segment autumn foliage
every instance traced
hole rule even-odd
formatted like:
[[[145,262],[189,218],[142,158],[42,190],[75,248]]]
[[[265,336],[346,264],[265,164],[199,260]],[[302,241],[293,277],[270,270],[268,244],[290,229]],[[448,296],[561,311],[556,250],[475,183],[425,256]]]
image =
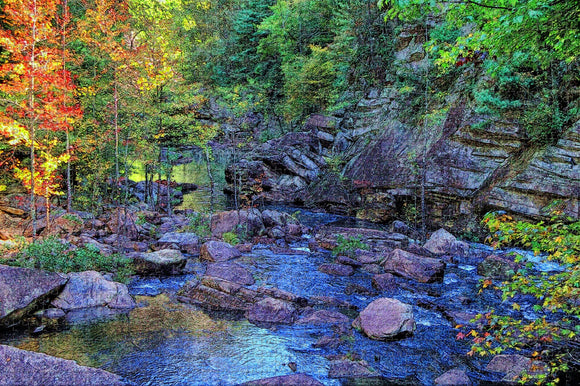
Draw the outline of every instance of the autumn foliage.
[[[580,222],[567,218],[561,218],[557,212],[552,220],[535,224],[523,221],[517,221],[507,214],[489,213],[482,221],[491,233],[487,241],[495,248],[518,247],[533,251],[540,263],[552,263],[550,270],[539,270],[536,262],[529,261],[522,255],[516,255],[515,260],[523,267],[514,272],[510,280],[496,283],[489,279],[482,280],[482,290],[500,291],[504,302],[509,304],[513,314],[493,310],[477,316],[474,321],[480,328],[458,333],[458,338],[471,338],[473,343],[470,355],[498,354],[510,349],[527,353],[541,367],[545,366],[547,370],[534,375],[530,374],[521,374],[521,380],[525,382],[533,379],[538,382],[557,382],[558,373],[568,371],[570,365],[580,365],[578,358],[580,347],[578,336],[580,331],[578,299],[580,299]],[[524,307],[519,301],[523,297],[535,299],[532,305]]]
[[[62,37],[56,24],[58,11],[62,3],[58,0],[6,0],[4,8],[5,23],[11,27],[0,31],[0,44],[7,56],[0,66],[0,92],[7,96],[8,102],[0,114],[0,134],[6,137],[13,146],[22,145],[30,148],[30,161],[28,169],[15,165],[15,175],[31,192],[31,209],[34,220],[35,194],[46,197],[48,217],[48,200],[52,195],[60,193],[57,180],[57,166],[68,159],[69,155],[54,154],[56,142],[51,133],[59,131],[70,130],[72,122],[81,116],[81,110],[71,97],[74,91],[74,85],[70,73],[63,68],[63,60],[67,55],[60,44]]]

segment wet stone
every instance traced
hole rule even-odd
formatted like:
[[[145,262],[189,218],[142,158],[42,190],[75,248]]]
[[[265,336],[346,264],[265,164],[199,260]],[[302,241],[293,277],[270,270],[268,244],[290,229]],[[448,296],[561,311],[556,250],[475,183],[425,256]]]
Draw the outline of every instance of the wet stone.
[[[351,266],[347,265],[332,263],[326,263],[328,264],[323,264],[317,269],[322,272],[330,275],[343,276],[350,276],[354,274],[354,270]]]

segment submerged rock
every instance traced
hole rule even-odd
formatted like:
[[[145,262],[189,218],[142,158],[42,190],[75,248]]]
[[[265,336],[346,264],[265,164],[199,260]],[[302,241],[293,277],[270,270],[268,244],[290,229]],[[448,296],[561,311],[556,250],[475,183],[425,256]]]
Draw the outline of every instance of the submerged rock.
[[[442,282],[446,264],[440,260],[432,258],[419,256],[396,248],[394,251],[388,254],[383,264],[385,272],[393,273],[397,275],[424,283]]]
[[[216,309],[221,309],[235,311],[246,311],[250,309],[260,296],[256,291],[246,288],[239,284],[218,278],[204,276],[201,281],[191,281],[187,283],[181,288],[177,294],[179,300],[183,302],[197,304]]]
[[[99,273],[94,271],[87,271],[83,272],[68,274],[69,279],[65,287],[59,296],[50,303],[54,306],[67,311],[93,307],[108,307],[114,309],[133,309],[136,305],[134,299],[130,296],[126,285],[119,283],[107,280]]]
[[[337,360],[339,361],[333,361],[330,366],[328,376],[330,378],[358,378],[375,377],[379,375],[375,370],[371,369],[367,362],[365,361]]]
[[[501,381],[514,383],[515,379],[525,371],[528,375],[535,375],[547,372],[547,370],[544,363],[540,361],[535,361],[521,355],[495,355],[485,368],[488,371],[506,374]]]
[[[377,274],[373,276],[372,281],[372,287],[379,291],[387,291],[395,289],[397,285],[396,284],[395,278],[392,274],[389,273]]]
[[[352,320],[342,313],[336,311],[324,310],[318,310],[303,318],[298,321],[297,320],[297,324],[308,325],[333,324],[349,324]]]
[[[292,324],[295,320],[297,315],[296,308],[290,303],[279,299],[275,299],[270,297],[266,297],[253,305],[246,313],[246,317],[249,321],[254,322],[271,323]]]
[[[124,385],[119,376],[103,370],[79,365],[74,361],[57,358],[40,353],[32,352],[5,345],[0,345],[0,360],[2,371],[0,371],[0,385],[37,385],[41,386],[48,385]]]
[[[448,371],[438,377],[434,381],[434,385],[457,386],[469,386],[473,384],[470,379],[463,370],[456,368]]]
[[[298,385],[303,386],[323,386],[323,384],[310,376],[305,374],[297,373],[299,374],[293,374],[273,377],[256,380],[243,383],[241,386],[294,386]]]
[[[215,241],[208,241],[202,245],[200,252],[200,259],[209,261],[214,262],[222,262],[231,260],[242,256],[241,252],[229,244],[225,242]]]
[[[262,218],[261,212],[256,209],[251,209],[247,210],[235,210],[216,213],[212,216],[211,225],[212,236],[221,238],[224,233],[237,231],[240,228],[244,230],[248,236],[262,235],[265,231],[265,227]]]
[[[490,255],[482,262],[477,266],[477,273],[483,277],[496,279],[503,280],[507,280],[511,278],[517,268],[517,264],[515,262],[503,257],[495,255]]]
[[[411,335],[414,331],[416,326],[414,320],[412,306],[391,298],[379,298],[370,303],[359,315],[354,321],[352,326],[360,330],[371,339],[380,340],[385,340],[394,339]]]
[[[59,293],[67,281],[67,278],[55,273],[51,273],[39,270],[6,266],[0,264],[0,326],[8,326],[19,322],[21,318],[29,314],[46,305],[55,296]]]
[[[220,278],[242,285],[253,285],[255,281],[250,271],[238,264],[233,262],[221,262],[215,263],[209,265],[206,271],[205,275]]]
[[[353,275],[354,271],[353,267],[349,265],[340,264],[332,263],[326,263],[328,264],[323,264],[319,266],[318,270],[324,273],[332,275],[343,276],[349,276]]]

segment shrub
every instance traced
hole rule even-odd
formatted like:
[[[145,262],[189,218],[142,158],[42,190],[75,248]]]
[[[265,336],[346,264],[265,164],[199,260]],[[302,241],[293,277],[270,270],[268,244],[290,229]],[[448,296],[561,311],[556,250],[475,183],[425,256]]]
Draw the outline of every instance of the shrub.
[[[498,354],[508,349],[528,350],[533,360],[541,361],[547,364],[548,373],[535,375],[521,374],[521,381],[525,383],[533,379],[539,383],[548,382],[552,384],[558,382],[558,373],[568,371],[570,365],[579,366],[580,362],[577,358],[580,351],[577,336],[580,332],[580,309],[577,302],[580,297],[580,221],[574,222],[569,218],[554,217],[550,222],[541,222],[534,224],[522,221],[516,221],[509,215],[498,213],[492,213],[485,216],[483,222],[491,233],[486,241],[496,248],[507,246],[514,246],[532,249],[541,261],[550,261],[558,264],[560,269],[550,272],[540,272],[534,268],[534,264],[518,254],[515,260],[524,267],[515,272],[511,280],[495,284],[487,279],[483,281],[482,288],[492,288],[501,292],[504,302],[508,301],[515,313],[511,315],[502,315],[494,310],[479,315],[474,319],[481,325],[478,330],[471,330],[467,334],[459,333],[459,339],[471,335],[473,343],[470,355]],[[526,309],[526,313],[517,313],[523,307],[516,302],[520,295],[535,298],[535,304]]]
[[[14,259],[10,260],[8,264],[15,266],[40,269],[53,272],[60,272],[65,273],[91,270],[111,272],[115,273],[115,279],[124,282],[133,274],[131,260],[120,254],[113,254],[109,256],[103,255],[94,245],[88,245],[83,247],[77,248],[54,237],[48,237],[48,238],[30,243],[23,244]]]
[[[368,250],[369,248],[367,244],[362,241],[361,236],[344,237],[343,235],[337,235],[337,245],[332,251],[333,256],[341,255],[346,256],[353,257],[356,250],[359,249]]]
[[[189,216],[189,225],[183,228],[182,230],[187,232],[188,231],[192,232],[202,238],[209,237],[211,234],[211,226],[210,221],[208,216],[202,213],[195,213]]]
[[[235,232],[227,232],[222,235],[223,241],[232,245],[236,245],[240,243],[240,240],[238,236]]]

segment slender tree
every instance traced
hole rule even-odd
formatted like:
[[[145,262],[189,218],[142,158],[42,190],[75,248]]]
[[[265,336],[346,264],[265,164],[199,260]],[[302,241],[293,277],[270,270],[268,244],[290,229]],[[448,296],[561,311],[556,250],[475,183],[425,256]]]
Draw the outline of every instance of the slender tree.
[[[54,26],[60,0],[5,0],[3,9],[6,22],[11,28],[0,30],[0,45],[8,54],[8,59],[0,65],[0,92],[3,96],[0,117],[3,129],[1,133],[12,139],[15,144],[24,144],[29,147],[30,161],[28,172],[18,169],[16,174],[30,190],[30,206],[33,231],[33,238],[36,234],[36,196],[39,192],[48,200],[56,191],[54,184],[56,165],[65,158],[50,154],[54,147],[54,141],[49,140],[42,144],[38,141],[40,131],[48,138],[51,131],[63,130],[63,126],[68,127],[70,121],[81,114],[80,110],[68,97],[74,90],[74,85],[68,72],[62,68],[62,59],[67,53],[59,44],[59,31]],[[37,148],[43,158],[37,161]],[[27,131],[25,136],[21,129]],[[47,201],[47,217],[49,207]]]

